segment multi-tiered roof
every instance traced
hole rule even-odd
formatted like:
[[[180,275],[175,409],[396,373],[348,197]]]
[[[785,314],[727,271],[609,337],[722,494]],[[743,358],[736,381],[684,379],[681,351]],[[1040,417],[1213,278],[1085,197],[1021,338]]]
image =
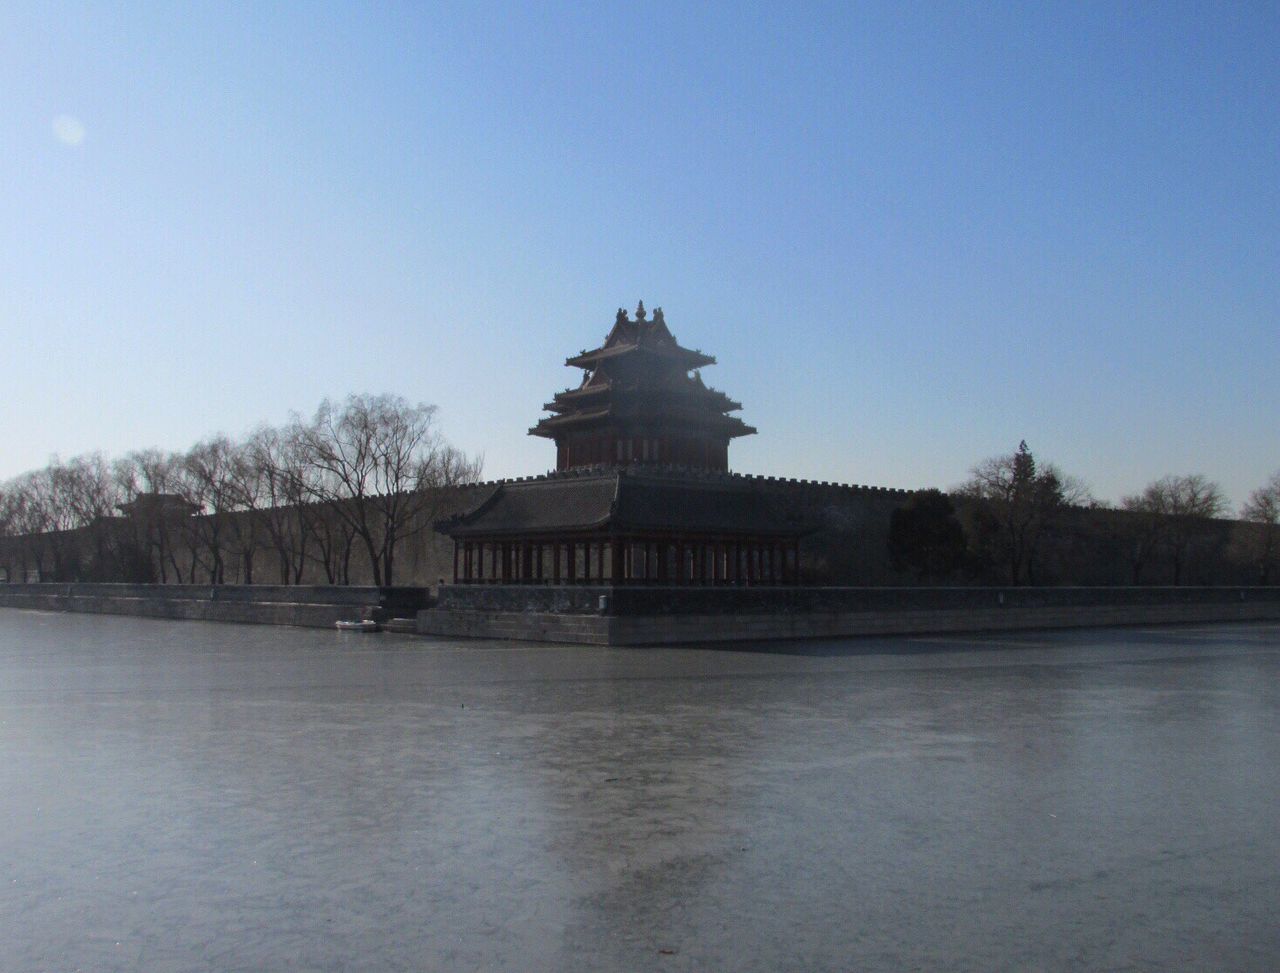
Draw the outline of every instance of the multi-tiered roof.
[[[582,466],[651,463],[714,470],[727,470],[727,446],[731,439],[757,432],[731,413],[740,409],[741,404],[704,384],[697,369],[714,364],[716,358],[681,346],[668,329],[660,307],[649,321],[641,301],[633,320],[620,308],[613,326],[602,346],[567,359],[566,365],[584,370],[580,385],[556,394],[544,408],[552,413],[528,432],[552,439],[557,443],[557,468],[563,470]]]
[[[805,514],[780,491],[755,479],[726,473],[728,441],[757,431],[730,414],[741,405],[703,383],[697,369],[716,363],[711,356],[680,346],[667,328],[660,308],[649,321],[642,302],[632,319],[621,309],[603,346],[567,359],[566,365],[584,370],[581,385],[558,394],[544,407],[552,413],[529,431],[557,442],[557,473],[541,478],[497,483],[476,508],[436,525],[454,540],[454,583],[473,585],[544,584],[795,584],[799,578],[799,537],[810,529]]]

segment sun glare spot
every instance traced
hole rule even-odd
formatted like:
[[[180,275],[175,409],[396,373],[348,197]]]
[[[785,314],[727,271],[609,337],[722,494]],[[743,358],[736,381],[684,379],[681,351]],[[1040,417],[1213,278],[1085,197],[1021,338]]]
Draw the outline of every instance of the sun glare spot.
[[[52,129],[57,139],[65,145],[77,147],[83,143],[86,133],[85,126],[76,118],[66,114],[56,116],[52,121]]]

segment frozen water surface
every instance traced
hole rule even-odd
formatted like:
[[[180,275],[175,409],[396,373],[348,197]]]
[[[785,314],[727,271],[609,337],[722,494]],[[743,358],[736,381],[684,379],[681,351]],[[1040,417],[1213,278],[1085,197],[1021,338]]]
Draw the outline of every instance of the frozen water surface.
[[[808,644],[786,651],[626,650],[437,640],[0,610],[0,971],[551,970],[1274,970],[1280,967],[1280,693],[1280,625],[1236,625]]]

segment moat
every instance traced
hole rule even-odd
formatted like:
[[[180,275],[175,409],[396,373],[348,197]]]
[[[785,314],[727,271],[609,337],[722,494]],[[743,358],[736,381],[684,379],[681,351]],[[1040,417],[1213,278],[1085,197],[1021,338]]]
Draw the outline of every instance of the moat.
[[[1274,810],[1280,787],[1280,624],[1266,623],[800,643],[739,650],[617,649],[349,635],[326,631],[0,610],[0,970],[856,970],[1274,969],[1280,961],[1280,834]]]

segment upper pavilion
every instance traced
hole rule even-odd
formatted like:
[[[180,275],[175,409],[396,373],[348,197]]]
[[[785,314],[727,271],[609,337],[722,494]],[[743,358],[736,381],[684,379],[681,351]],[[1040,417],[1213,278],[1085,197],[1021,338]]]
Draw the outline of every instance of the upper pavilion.
[[[674,465],[698,470],[728,471],[728,441],[757,431],[729,413],[741,409],[741,404],[704,384],[697,369],[715,364],[716,358],[681,346],[667,328],[661,308],[655,308],[650,321],[641,301],[632,320],[624,309],[619,309],[613,327],[600,347],[566,359],[566,365],[584,370],[580,386],[557,393],[543,408],[554,414],[540,420],[528,433],[553,439],[557,447],[557,471],[593,466]]]

